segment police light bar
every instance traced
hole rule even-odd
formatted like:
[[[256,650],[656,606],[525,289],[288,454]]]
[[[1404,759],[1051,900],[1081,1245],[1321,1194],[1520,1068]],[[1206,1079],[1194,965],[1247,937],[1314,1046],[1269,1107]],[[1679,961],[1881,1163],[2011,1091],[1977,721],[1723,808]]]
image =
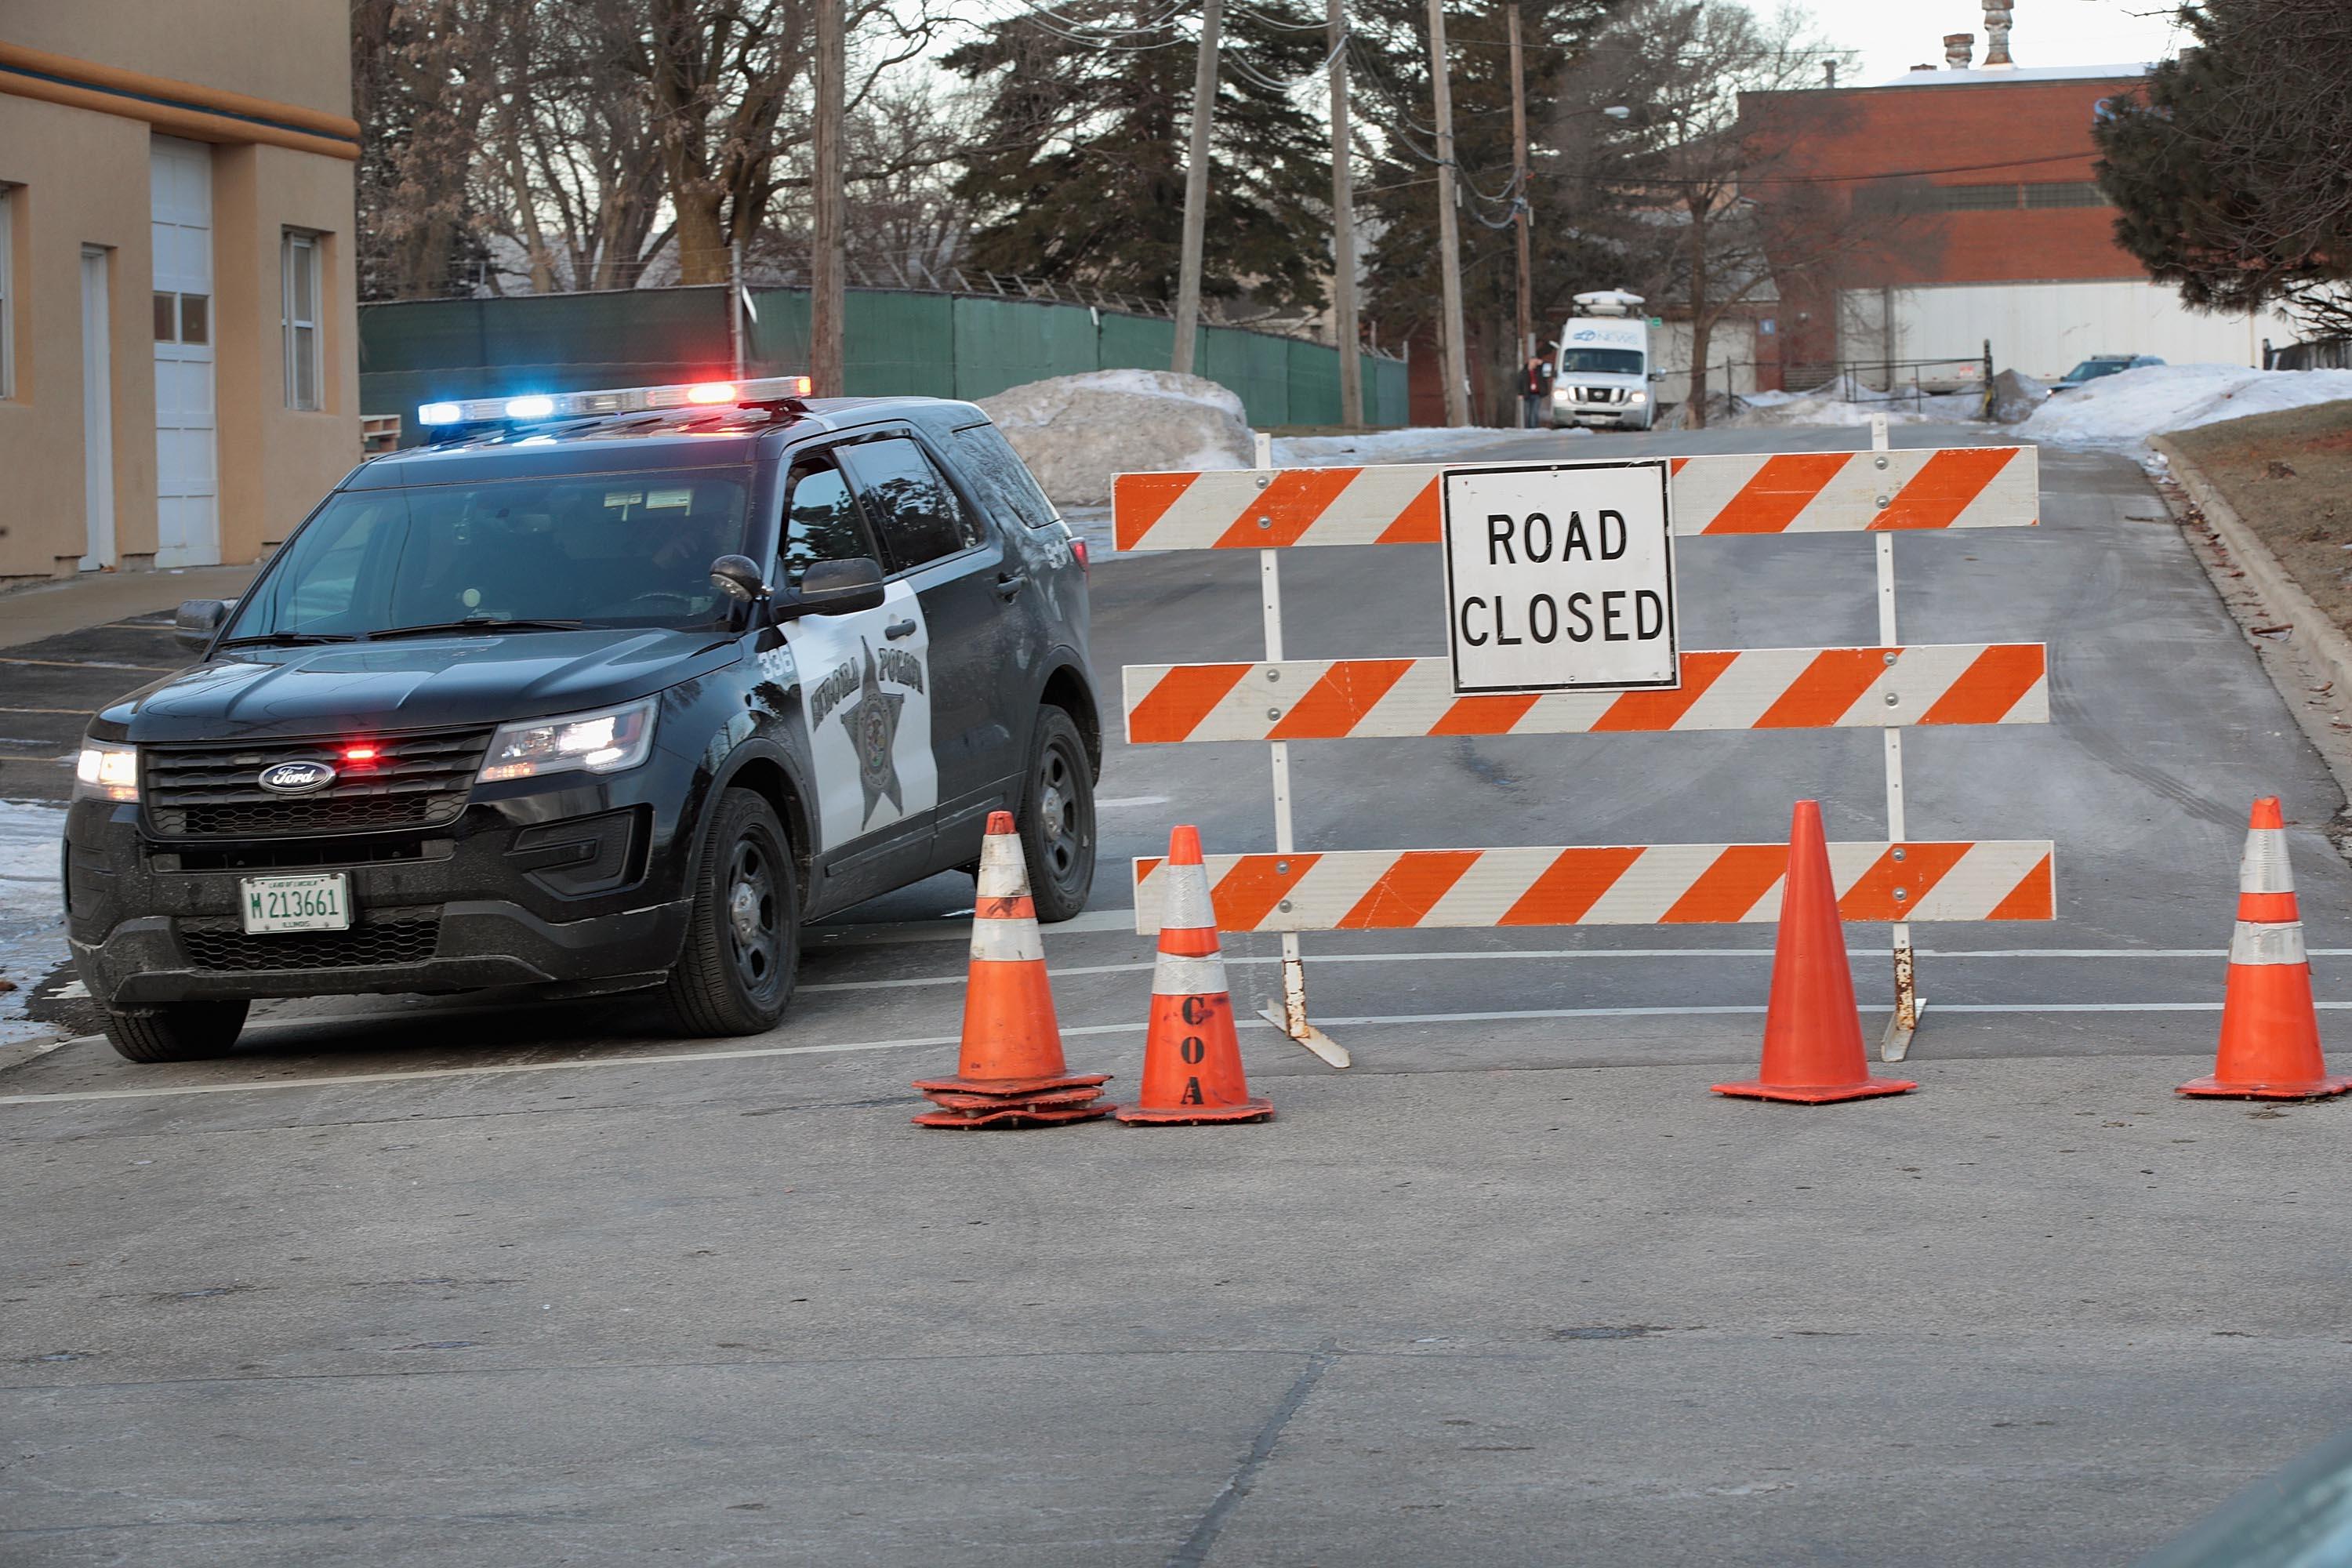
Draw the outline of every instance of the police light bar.
[[[418,410],[419,424],[426,426],[499,423],[536,423],[552,420],[700,406],[761,404],[808,396],[812,384],[807,376],[780,376],[544,395],[537,394],[421,404]]]

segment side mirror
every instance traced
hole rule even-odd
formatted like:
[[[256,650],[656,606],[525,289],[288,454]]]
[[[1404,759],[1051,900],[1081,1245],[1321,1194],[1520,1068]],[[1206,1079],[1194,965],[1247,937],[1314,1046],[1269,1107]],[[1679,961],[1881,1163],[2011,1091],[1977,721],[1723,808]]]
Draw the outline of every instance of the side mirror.
[[[710,564],[709,574],[711,584],[732,600],[745,604],[755,603],[768,596],[771,592],[757,564],[748,557],[739,554],[728,554],[716,558]]]
[[[1663,383],[1666,378],[1666,372],[1653,370],[1648,373],[1647,377],[1648,381],[1654,384]]]
[[[783,616],[853,613],[880,607],[885,601],[884,575],[880,563],[869,556],[813,563],[804,573],[799,593],[780,609]]]
[[[182,602],[176,614],[173,630],[174,638],[182,648],[201,654],[209,645],[227,618],[236,602],[215,599],[193,599]]]

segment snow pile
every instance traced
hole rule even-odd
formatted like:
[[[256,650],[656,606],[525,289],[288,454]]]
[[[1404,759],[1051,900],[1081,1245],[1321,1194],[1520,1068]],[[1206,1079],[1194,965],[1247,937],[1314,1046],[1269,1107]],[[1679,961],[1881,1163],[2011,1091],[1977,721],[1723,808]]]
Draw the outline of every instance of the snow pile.
[[[2219,364],[2187,364],[2147,367],[2122,372],[2053,395],[2016,429],[2021,436],[2061,445],[2119,447],[2143,457],[2150,436],[2254,415],[2352,398],[2352,371],[2267,372]]]
[[[1255,448],[1240,397],[1213,382],[1165,371],[1118,369],[1053,378],[1013,387],[980,402],[1053,500],[1065,507],[1108,503],[1114,473],[1133,471],[1225,469],[1250,467]]]
[[[1738,408],[1725,418],[1711,416],[1709,423],[1745,428],[1793,427],[1797,426],[1832,427],[1866,426],[1874,415],[1884,415],[1890,425],[1942,424],[1975,421],[1982,416],[1982,392],[1971,390],[1918,396],[1906,390],[1890,395],[1835,381],[1820,389],[1805,392],[1775,391],[1741,395]]]
[[[1279,437],[1272,442],[1276,464],[1284,467],[1320,467],[1442,460],[1459,456],[1474,458],[1478,449],[1506,442],[1517,443],[1551,437],[1563,441],[1590,437],[1591,432],[1583,428],[1527,431],[1478,426],[1456,427],[1395,428],[1338,436]],[[1516,449],[1512,455],[1524,455],[1523,449]]]
[[[60,882],[60,848],[66,812],[55,805],[0,801],[0,977],[13,983],[15,990],[0,994],[0,1045],[43,1036],[51,1031],[26,1019],[26,1006],[35,989],[66,957]]]

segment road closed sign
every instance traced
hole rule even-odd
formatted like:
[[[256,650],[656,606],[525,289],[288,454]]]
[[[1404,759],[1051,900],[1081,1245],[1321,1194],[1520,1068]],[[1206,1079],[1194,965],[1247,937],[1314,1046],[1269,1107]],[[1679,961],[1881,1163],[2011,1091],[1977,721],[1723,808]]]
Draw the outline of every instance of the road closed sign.
[[[1678,684],[1668,463],[1658,459],[1448,470],[1442,480],[1449,637],[1454,690],[1463,694],[1672,688]]]

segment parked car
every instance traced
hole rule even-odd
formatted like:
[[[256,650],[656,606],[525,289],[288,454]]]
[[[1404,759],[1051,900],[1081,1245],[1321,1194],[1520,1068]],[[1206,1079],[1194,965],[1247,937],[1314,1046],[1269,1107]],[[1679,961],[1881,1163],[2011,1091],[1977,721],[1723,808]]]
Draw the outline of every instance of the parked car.
[[[1090,890],[1101,721],[1087,655],[1087,556],[999,431],[972,405],[916,397],[804,401],[791,384],[715,384],[425,405],[435,442],[364,461],[289,539],[242,600],[184,605],[180,632],[203,661],[107,707],[84,740],[64,848],[69,940],[115,1048],[134,1061],[189,1060],[228,1051],[254,998],[530,985],[552,997],[646,989],[664,997],[681,1033],[749,1034],[772,1026],[790,998],[802,923],[945,869],[975,867],[991,811],[1016,813],[1040,919],[1070,919]]]
[[[2166,362],[2160,357],[2150,355],[2094,355],[2080,363],[2052,386],[2053,393],[2071,391],[2090,382],[2127,370],[2163,365]]]

